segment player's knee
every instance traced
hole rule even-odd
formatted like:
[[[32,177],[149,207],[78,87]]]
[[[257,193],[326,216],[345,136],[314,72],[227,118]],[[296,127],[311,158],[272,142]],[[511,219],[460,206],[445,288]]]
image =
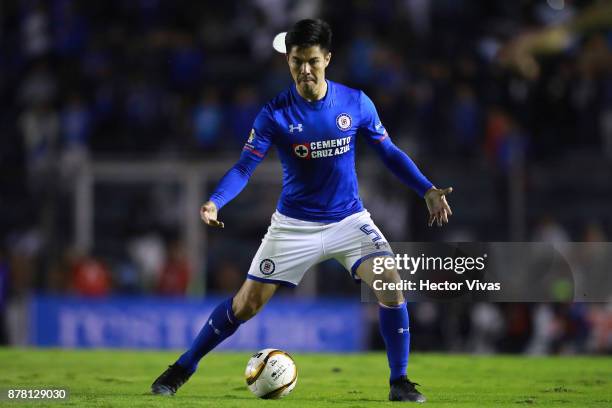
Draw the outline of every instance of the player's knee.
[[[265,299],[257,293],[247,293],[235,297],[233,303],[233,307],[234,315],[239,319],[244,321],[248,320],[257,314],[265,304]]]
[[[381,290],[375,290],[376,295],[379,302],[385,306],[394,307],[400,305],[405,302],[402,290],[396,289],[389,289],[389,286],[383,285],[385,289]],[[377,277],[384,283],[397,283],[401,281],[399,273],[394,269],[387,269],[380,275]]]

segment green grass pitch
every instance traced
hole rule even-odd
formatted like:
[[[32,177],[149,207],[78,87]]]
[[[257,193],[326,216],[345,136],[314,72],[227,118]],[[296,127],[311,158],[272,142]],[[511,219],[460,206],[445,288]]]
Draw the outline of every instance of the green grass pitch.
[[[260,400],[251,395],[244,383],[243,372],[250,353],[212,353],[201,362],[199,370],[174,398],[148,395],[150,382],[176,357],[177,353],[126,351],[79,351],[24,349],[0,349],[0,387],[5,394],[7,388],[67,388],[70,394],[67,401],[50,402],[44,401],[8,402],[5,396],[0,400],[1,407],[160,407],[345,407],[349,408],[391,406],[399,404],[386,401],[388,392],[386,359],[384,353],[346,354],[313,354],[293,353],[299,372],[297,387],[289,396],[281,400]],[[510,407],[543,406],[568,407],[612,407],[612,357],[542,357],[421,354],[415,353],[411,358],[409,370],[411,379],[423,385],[419,388],[426,396],[430,407]]]

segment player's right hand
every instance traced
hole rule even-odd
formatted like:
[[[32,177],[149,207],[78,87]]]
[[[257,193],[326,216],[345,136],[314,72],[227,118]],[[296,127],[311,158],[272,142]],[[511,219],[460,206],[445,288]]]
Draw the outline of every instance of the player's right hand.
[[[208,225],[213,227],[224,228],[224,223],[217,220],[217,215],[218,211],[215,203],[211,201],[207,201],[207,202],[203,204],[200,210],[200,215],[202,220]]]

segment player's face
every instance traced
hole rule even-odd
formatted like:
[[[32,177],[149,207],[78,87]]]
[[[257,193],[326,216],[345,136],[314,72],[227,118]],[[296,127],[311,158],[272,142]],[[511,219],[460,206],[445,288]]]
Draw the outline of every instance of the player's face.
[[[318,90],[322,88],[325,81],[325,70],[329,63],[331,58],[331,54],[328,50],[323,50],[317,45],[313,46],[301,48],[293,46],[291,50],[287,55],[287,58],[292,77],[302,95],[313,96],[318,95]]]

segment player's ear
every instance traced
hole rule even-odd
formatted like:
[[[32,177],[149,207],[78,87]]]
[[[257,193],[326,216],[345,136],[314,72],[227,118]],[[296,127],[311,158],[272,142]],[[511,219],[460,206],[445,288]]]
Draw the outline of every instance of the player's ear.
[[[331,59],[332,54],[333,53],[329,52],[325,55],[325,66],[326,68],[329,64]]]

